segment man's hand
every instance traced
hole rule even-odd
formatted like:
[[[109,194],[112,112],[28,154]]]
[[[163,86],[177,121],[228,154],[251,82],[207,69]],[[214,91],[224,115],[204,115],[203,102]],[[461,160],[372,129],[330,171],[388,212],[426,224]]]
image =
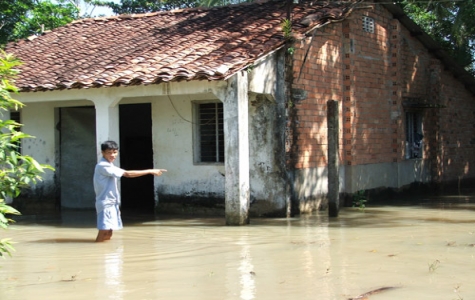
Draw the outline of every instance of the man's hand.
[[[165,169],[153,169],[151,173],[152,175],[156,176],[160,176],[165,172],[167,172],[167,170]]]

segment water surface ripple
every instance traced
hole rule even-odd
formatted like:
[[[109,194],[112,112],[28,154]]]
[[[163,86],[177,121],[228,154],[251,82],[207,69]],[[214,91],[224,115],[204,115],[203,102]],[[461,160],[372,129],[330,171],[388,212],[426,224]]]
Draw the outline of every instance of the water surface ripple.
[[[123,230],[115,232],[110,242],[95,244],[94,212],[64,212],[59,220],[54,218],[41,220],[24,217],[1,234],[12,238],[16,242],[14,256],[0,261],[0,299],[46,299],[50,300],[99,299],[247,299],[310,299],[329,300],[348,299],[384,287],[397,287],[372,294],[366,299],[432,299],[475,299],[475,205],[472,197],[430,199],[418,205],[404,206],[373,206],[361,211],[355,208],[343,208],[338,218],[328,219],[326,211],[289,219],[252,219],[250,225],[239,227],[224,226],[224,218],[194,217],[171,217],[134,215],[124,218],[125,226]]]

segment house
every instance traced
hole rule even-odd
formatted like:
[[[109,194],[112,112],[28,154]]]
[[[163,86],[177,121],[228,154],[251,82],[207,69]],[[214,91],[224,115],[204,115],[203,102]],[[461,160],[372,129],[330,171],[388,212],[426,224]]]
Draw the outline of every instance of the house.
[[[305,1],[289,6],[282,0],[217,8],[195,9],[79,20],[68,25],[7,46],[6,51],[13,53],[24,62],[16,85],[21,89],[16,98],[27,105],[13,115],[24,124],[23,130],[37,138],[24,141],[21,151],[57,168],[27,195],[41,204],[55,203],[62,208],[93,208],[92,172],[100,153],[100,142],[111,139],[120,142],[120,166],[127,169],[158,167],[169,169],[168,173],[158,178],[122,179],[123,208],[196,213],[223,212],[228,224],[247,224],[250,216],[282,216],[319,209],[328,194],[328,146],[327,103],[335,100],[338,106],[338,178],[340,194],[350,195],[358,191],[383,188],[400,189],[415,183],[445,183],[474,179],[475,81],[395,5],[375,2],[323,2]],[[291,28],[284,20],[291,15]]]

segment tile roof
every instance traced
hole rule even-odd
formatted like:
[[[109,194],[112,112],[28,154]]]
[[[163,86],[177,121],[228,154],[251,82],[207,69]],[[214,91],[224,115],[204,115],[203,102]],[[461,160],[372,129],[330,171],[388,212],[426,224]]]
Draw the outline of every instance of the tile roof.
[[[205,9],[190,9],[168,12],[161,12],[136,15],[124,15],[102,18],[82,19],[32,38],[9,44],[5,51],[15,54],[24,63],[20,68],[21,72],[15,83],[22,92],[110,86],[145,85],[171,81],[190,80],[222,80],[251,64],[257,59],[284,45],[285,41],[281,25],[287,14],[286,1],[280,0]],[[301,34],[316,26],[343,19],[350,13],[355,2],[315,2],[307,1],[302,4],[294,4],[292,12],[294,34]]]

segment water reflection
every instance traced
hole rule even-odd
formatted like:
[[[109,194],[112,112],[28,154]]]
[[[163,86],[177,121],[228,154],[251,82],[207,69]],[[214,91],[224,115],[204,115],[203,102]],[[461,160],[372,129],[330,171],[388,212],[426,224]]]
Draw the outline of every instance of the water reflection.
[[[97,287],[101,294],[105,289],[109,292],[108,299],[120,300],[123,299],[124,294],[123,287],[124,289],[123,274],[122,272],[123,268],[123,246],[116,247],[116,249],[109,253],[104,253],[104,271],[103,275],[104,277],[105,287],[101,285]]]
[[[242,236],[237,244],[241,247],[240,254],[240,262],[238,270],[240,274],[240,284],[241,288],[240,295],[240,299],[246,300],[255,299],[255,286],[254,275],[255,277],[254,267],[252,263],[252,259],[250,250],[251,248],[247,241],[247,236]]]

